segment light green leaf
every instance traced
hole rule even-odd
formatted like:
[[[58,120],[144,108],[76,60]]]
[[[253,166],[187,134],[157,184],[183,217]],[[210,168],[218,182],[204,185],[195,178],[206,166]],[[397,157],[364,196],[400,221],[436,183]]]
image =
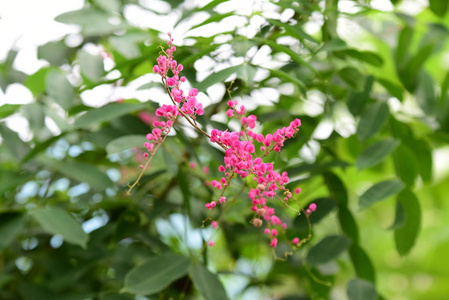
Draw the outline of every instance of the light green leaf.
[[[82,75],[83,74],[89,79],[95,82],[99,81],[102,76],[104,73],[104,67],[103,60],[100,56],[96,55],[92,55],[88,53],[85,51],[81,51],[77,54],[80,62],[80,67]]]
[[[75,122],[75,127],[80,128],[84,127],[88,127],[96,124],[100,124],[101,122],[110,121],[122,116],[145,108],[145,104],[123,103],[111,103],[102,107],[93,109],[78,118]]]
[[[118,12],[120,9],[121,5],[121,1],[119,0],[95,0],[95,3],[100,7],[105,10],[109,10],[111,11]]]
[[[375,203],[385,199],[397,193],[403,189],[405,185],[401,181],[397,180],[388,180],[377,183],[364,192],[360,197],[359,204],[362,209],[370,206]]]
[[[0,106],[0,119],[6,118],[7,117],[15,113],[22,105],[16,104],[4,104]]]
[[[5,212],[0,214],[0,250],[8,246],[13,242],[16,237],[22,230],[24,226],[25,217],[22,213],[18,212]]]
[[[402,101],[403,99],[403,94],[404,90],[402,87],[402,86],[396,84],[386,79],[381,78],[377,78],[377,82],[378,82],[389,92],[391,96],[395,97],[399,100]]]
[[[364,141],[367,140],[376,134],[383,126],[389,114],[389,109],[387,104],[383,102],[377,102],[366,107],[365,111],[362,115],[359,122],[356,133],[360,140]]]
[[[351,244],[351,240],[345,236],[341,235],[332,235],[324,238],[319,242],[311,248],[307,254],[307,262],[312,265],[323,264],[331,261],[335,259],[343,253]]]
[[[139,147],[139,148],[144,146],[143,145],[146,141],[146,140],[145,136],[141,135],[128,135],[112,140],[106,147],[106,151],[108,155],[108,156],[112,154],[121,152],[127,150]]]
[[[203,264],[199,263],[191,264],[190,271],[190,275],[195,286],[199,290],[206,300],[224,300],[228,299],[228,298],[224,289],[216,274],[211,273]]]
[[[257,68],[251,65],[247,64],[244,64],[240,66],[240,67],[237,71],[237,78],[242,79],[246,84],[247,86],[252,81],[257,71]]]
[[[396,248],[398,252],[401,256],[408,254],[414,245],[418,235],[420,229],[421,223],[421,211],[420,204],[418,199],[413,192],[408,189],[404,189],[397,197],[397,201],[401,203],[402,207],[405,211],[405,221],[403,225],[396,229],[394,234],[395,240]]]
[[[85,247],[89,237],[83,230],[80,223],[72,216],[66,211],[62,209],[54,207],[46,207],[34,210],[31,214],[34,219],[43,227],[43,229],[52,234],[58,234],[62,236],[65,241]]]
[[[381,162],[384,158],[394,151],[400,143],[400,141],[393,139],[387,139],[378,142],[370,146],[365,150],[361,154],[357,159],[356,164],[359,171],[376,165]]]
[[[41,69],[35,73],[27,77],[24,83],[25,83],[26,87],[36,96],[42,93],[46,90],[46,79],[47,75],[50,70],[56,70],[52,67],[47,67]]]
[[[23,141],[20,138],[16,132],[7,127],[5,123],[1,122],[3,123],[0,123],[0,136],[2,137],[3,141],[9,141],[6,143],[4,143],[5,146],[16,160],[19,161],[30,151],[30,147]]]
[[[147,295],[156,293],[161,291],[174,281],[179,278],[187,274],[190,261],[187,257],[171,254],[164,254],[166,255],[156,256],[150,259],[146,262],[140,265],[135,267],[128,272],[125,277],[125,283],[122,290],[129,293]]]
[[[280,70],[272,69],[266,69],[269,70],[271,74],[275,77],[277,77],[293,83],[296,84],[302,93],[305,94],[306,88],[303,82],[296,77],[285,72]]]
[[[347,290],[348,300],[376,300],[378,299],[378,295],[373,284],[368,281],[361,279],[355,278],[357,279],[353,279],[348,283]]]
[[[54,70],[50,70],[47,74],[46,79],[46,90],[50,97],[64,109],[67,110],[71,107],[73,103],[74,93],[73,87],[71,85],[64,74],[58,71]]]

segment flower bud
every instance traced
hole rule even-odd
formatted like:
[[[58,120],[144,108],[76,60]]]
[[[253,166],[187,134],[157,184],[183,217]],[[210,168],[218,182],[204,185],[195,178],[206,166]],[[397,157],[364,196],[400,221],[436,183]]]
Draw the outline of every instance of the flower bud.
[[[253,224],[255,228],[256,227],[257,228],[262,226],[263,222],[261,219],[260,219],[257,218],[253,220]]]

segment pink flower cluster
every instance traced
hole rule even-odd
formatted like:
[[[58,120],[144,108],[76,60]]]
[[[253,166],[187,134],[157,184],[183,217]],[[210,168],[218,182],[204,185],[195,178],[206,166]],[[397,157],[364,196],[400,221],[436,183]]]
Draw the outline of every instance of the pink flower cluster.
[[[177,61],[173,59],[173,54],[176,50],[176,47],[172,45],[173,40],[170,35],[170,39],[167,43],[171,47],[165,51],[165,55],[160,55],[157,60],[158,64],[153,67],[153,72],[157,73],[161,76],[163,81],[170,90],[171,96],[175,103],[181,104],[181,111],[193,119],[195,119],[197,115],[203,115],[204,111],[202,105],[196,98],[198,94],[198,90],[194,88],[187,93],[180,87],[180,84],[186,81],[185,76],[179,77],[179,73],[183,70],[183,65],[177,63]],[[173,75],[172,77],[168,77],[168,72],[170,69]]]
[[[144,145],[148,150],[149,154],[145,152],[145,157],[153,156],[158,147],[165,139],[178,115],[182,115],[197,129],[210,138],[210,142],[218,144],[225,150],[224,163],[217,169],[224,175],[218,180],[212,180],[209,185],[221,191],[220,199],[205,204],[206,209],[213,210],[217,205],[226,203],[226,198],[223,194],[233,178],[237,175],[244,178],[250,175],[255,182],[255,186],[249,190],[249,198],[251,202],[251,209],[254,213],[253,223],[254,227],[261,227],[265,223],[264,233],[269,237],[271,247],[277,247],[279,232],[285,230],[288,226],[275,213],[275,209],[269,205],[269,201],[275,198],[286,204],[293,195],[285,186],[290,180],[286,172],[278,173],[272,163],[264,162],[263,158],[273,151],[279,152],[284,145],[285,141],[294,137],[298,131],[301,124],[299,119],[293,120],[288,126],[278,129],[274,133],[265,135],[256,133],[252,130],[257,126],[257,117],[253,115],[245,116],[246,108],[242,105],[238,106],[238,102],[233,100],[227,102],[228,108],[226,113],[229,118],[236,117],[241,123],[241,131],[233,131],[213,129],[209,135],[197,126],[195,119],[197,115],[202,115],[204,111],[201,103],[197,101],[198,90],[193,88],[186,92],[179,86],[187,80],[184,76],[180,77],[180,73],[183,69],[182,65],[177,63],[172,57],[177,48],[172,45],[173,40],[170,35],[169,47],[157,60],[157,65],[153,66],[153,71],[162,77],[162,81],[174,105],[164,105],[156,110],[156,117],[164,117],[166,121],[153,120],[154,129],[147,136],[148,141]],[[307,216],[317,209],[313,202],[306,211]],[[291,242],[295,245],[299,245],[299,238],[294,238]],[[216,228],[219,224],[214,220],[211,227]],[[299,194],[301,189],[297,188],[294,193]],[[170,70],[173,76],[167,76]],[[190,164],[191,168],[195,168],[195,164]],[[210,247],[215,242],[209,242]]]

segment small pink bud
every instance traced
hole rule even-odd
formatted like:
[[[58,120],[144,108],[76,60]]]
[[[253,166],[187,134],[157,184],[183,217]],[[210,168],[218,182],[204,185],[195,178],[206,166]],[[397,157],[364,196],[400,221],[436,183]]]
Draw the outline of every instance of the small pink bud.
[[[300,241],[298,237],[296,237],[292,239],[292,243],[296,245],[298,245]]]
[[[213,229],[214,228],[218,228],[218,222],[216,221],[212,221],[211,225]]]
[[[195,162],[191,162],[189,165],[191,169],[194,169],[196,166]]]
[[[139,165],[139,168],[142,169],[143,169],[143,165]]]
[[[276,229],[272,229],[271,232],[272,236],[277,236],[278,235],[278,231]]]
[[[210,241],[206,244],[208,244],[208,246],[212,247],[216,244],[215,243],[214,241]]]
[[[317,207],[318,206],[314,203],[312,203],[309,205],[309,209],[313,212],[316,211]]]
[[[296,188],[294,192],[296,194],[300,194],[301,193],[301,189],[300,188]]]
[[[273,238],[271,241],[270,246],[274,248],[276,247],[278,242],[277,238]]]
[[[270,229],[269,228],[265,228],[264,231],[265,234],[269,234],[270,233]]]
[[[262,226],[263,222],[261,219],[256,218],[256,219],[253,220],[253,226],[257,228]]]

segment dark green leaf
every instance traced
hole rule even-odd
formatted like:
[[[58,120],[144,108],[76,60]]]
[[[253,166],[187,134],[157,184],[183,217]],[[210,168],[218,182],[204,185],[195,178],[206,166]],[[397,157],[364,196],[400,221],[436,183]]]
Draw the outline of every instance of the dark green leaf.
[[[369,100],[370,99],[370,95],[374,81],[374,77],[369,75],[366,79],[364,90],[362,92],[358,92],[351,90],[349,94],[348,101],[348,108],[352,115],[356,116],[363,112],[363,108],[364,109],[366,104]]]
[[[332,197],[336,200],[338,207],[342,206],[347,207],[348,197],[346,188],[341,180],[336,174],[329,171],[328,171],[323,174],[325,179],[326,184]]]
[[[52,234],[58,234],[62,236],[65,241],[85,247],[89,237],[83,230],[80,223],[72,216],[66,211],[62,209],[54,207],[46,207],[34,210],[31,214],[36,221],[43,227],[43,229]]]
[[[366,208],[370,206],[375,203],[385,199],[397,193],[403,189],[405,185],[401,181],[397,180],[388,180],[377,183],[364,192],[360,197],[360,201],[359,202],[360,208]]]
[[[378,102],[367,106],[367,107],[364,113],[361,117],[357,129],[357,135],[359,139],[363,141],[367,140],[376,134],[383,126],[389,114],[388,104],[383,102]]]
[[[101,122],[110,121],[122,116],[145,108],[145,104],[123,103],[111,103],[102,107],[91,110],[86,113],[78,118],[75,122],[75,127],[81,128],[84,127],[88,127],[96,124],[100,124]]]
[[[338,38],[335,38],[330,40],[321,47],[317,52],[322,51],[338,51],[347,50],[348,48],[348,47],[345,41]]]
[[[88,53],[85,51],[80,51],[78,54],[79,62],[80,60],[80,65],[81,73],[85,75],[87,78],[95,82],[99,81],[103,74],[104,73],[104,69],[103,60],[100,56],[96,55],[92,55]]]
[[[187,274],[190,261],[187,257],[171,254],[167,254],[159,256],[155,256],[144,263],[131,269],[125,276],[123,291],[138,294],[147,295],[156,293],[161,291],[174,281],[179,278]]]
[[[357,276],[361,278],[369,281],[375,284],[375,270],[373,265],[370,259],[364,250],[360,246],[353,244],[349,250],[349,254]]]
[[[30,149],[28,145],[29,144],[27,144],[21,140],[17,133],[12,130],[3,123],[0,123],[0,135],[3,139],[3,141],[8,141],[6,142],[8,143],[4,142],[5,147],[9,150],[12,156],[18,161],[19,161],[28,153]]]
[[[395,150],[400,143],[400,141],[393,139],[387,139],[378,142],[370,146],[360,154],[361,155],[357,158],[356,165],[359,171],[376,165],[382,161],[387,156]]]
[[[61,173],[70,178],[80,182],[84,182],[88,183],[91,188],[95,190],[100,191],[112,186],[113,184],[111,180],[106,174],[99,170],[97,166],[81,162],[69,161],[60,162],[52,163],[50,164],[55,168]]]
[[[339,206],[338,212],[338,216],[339,222],[343,232],[355,243],[359,241],[359,235],[358,226],[350,210],[344,206]]]
[[[0,244],[0,250],[8,246],[13,242],[16,237],[22,230],[25,224],[24,225],[25,218],[24,214],[17,212],[5,212],[0,214],[0,237],[1,235]]]
[[[435,90],[432,78],[428,72],[422,70],[419,74],[419,79],[416,91],[416,98],[418,103],[426,115],[430,116],[434,116],[437,112],[437,103],[436,99]]]
[[[109,155],[131,149],[139,147],[139,148],[144,146],[143,145],[146,141],[145,136],[139,135],[128,135],[115,139],[106,145],[106,150],[107,154]]]
[[[312,265],[323,264],[331,261],[335,259],[339,256],[348,248],[351,243],[351,240],[344,236],[338,235],[332,235],[324,238],[318,243],[311,248],[307,254],[307,262]]]
[[[364,79],[363,81],[364,76],[357,69],[350,67],[345,67],[338,72],[338,75],[351,87],[356,90],[360,91],[363,89],[364,83]]]
[[[393,159],[397,176],[406,184],[409,186],[413,186],[416,179],[418,175],[418,160],[413,152],[410,148],[403,144],[402,143],[393,153]]]
[[[409,57],[410,45],[412,41],[413,33],[413,28],[412,28],[408,26],[402,29],[399,35],[398,40],[398,44],[395,53],[395,58],[397,66],[402,67]]]
[[[336,203],[334,199],[330,198],[325,198],[321,198],[315,199],[309,203],[306,204],[305,207],[309,207],[310,203],[315,203],[317,206],[317,211],[310,215],[309,220],[311,224],[316,224],[322,220],[322,219],[336,208]],[[294,226],[299,230],[304,230],[308,228],[308,223],[305,215],[301,215],[294,219]]]
[[[391,96],[395,97],[399,100],[402,101],[403,99],[403,95],[404,89],[400,86],[389,81],[390,80],[379,78],[377,78],[377,82],[378,82],[389,92]]]
[[[365,280],[356,278],[357,279],[353,279],[348,283],[347,290],[348,300],[377,300],[378,296],[375,288],[372,283],[369,282]]]
[[[397,199],[396,201],[395,214],[395,218],[393,224],[388,229],[395,230],[402,227],[405,223],[406,219],[405,209],[403,206],[402,202]]]
[[[190,271],[190,275],[194,284],[201,293],[204,296],[205,300],[224,300],[228,299],[228,298],[224,289],[216,274],[211,273],[203,264],[199,263],[191,264]]]
[[[429,7],[432,12],[439,17],[444,17],[448,10],[449,6],[449,2],[446,0],[429,0]]]
[[[401,203],[405,211],[405,222],[400,228],[396,229],[394,234],[395,238],[396,249],[401,256],[408,254],[415,243],[420,229],[421,223],[421,210],[418,198],[417,198],[413,192],[408,189],[404,189],[397,197],[397,201]]]
[[[297,25],[295,26],[281,22],[281,21],[273,19],[267,19],[267,21],[273,25],[280,27],[285,29],[286,33],[302,41],[303,39],[308,40],[315,43],[318,43],[313,37],[309,35],[301,29],[301,27]]]
[[[50,97],[64,109],[66,110],[70,108],[73,104],[74,92],[73,88],[69,82],[64,74],[58,71],[54,70],[50,70],[47,74],[46,79],[46,90]]]
[[[383,61],[381,57],[374,52],[366,51],[360,51],[353,49],[349,49],[340,51],[338,52],[356,59],[367,63],[377,67],[381,67],[383,65]]]

